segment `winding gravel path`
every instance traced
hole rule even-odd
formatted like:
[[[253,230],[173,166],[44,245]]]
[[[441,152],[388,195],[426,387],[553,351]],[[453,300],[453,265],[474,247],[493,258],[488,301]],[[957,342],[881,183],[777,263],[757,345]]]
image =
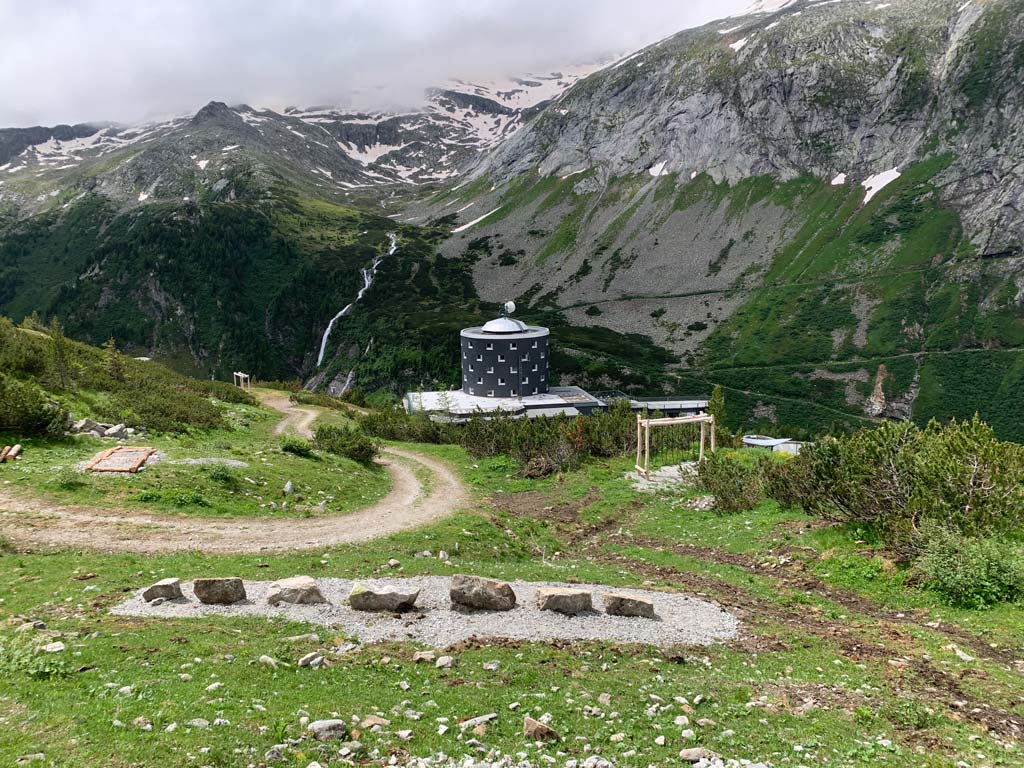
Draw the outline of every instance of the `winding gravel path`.
[[[193,550],[208,553],[247,553],[307,549],[365,541],[426,524],[465,507],[470,499],[464,484],[447,463],[406,449],[386,447],[379,462],[391,474],[392,488],[381,501],[351,514],[306,518],[206,518],[145,513],[136,510],[62,505],[18,495],[0,486],[0,534],[19,546],[40,546],[91,549],[106,552],[156,553]],[[265,395],[262,402],[284,414],[273,434],[292,432],[309,437],[318,410],[293,406],[286,396]],[[431,474],[430,491],[425,490],[413,468],[425,470]]]

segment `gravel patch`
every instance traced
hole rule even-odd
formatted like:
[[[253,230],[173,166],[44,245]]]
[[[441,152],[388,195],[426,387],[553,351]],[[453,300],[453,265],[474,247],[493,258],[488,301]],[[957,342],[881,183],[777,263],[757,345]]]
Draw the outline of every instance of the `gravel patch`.
[[[248,600],[234,605],[203,605],[196,600],[191,582],[181,584],[184,598],[153,606],[143,601],[140,588],[132,598],[114,608],[112,614],[170,618],[216,616],[264,616],[327,626],[367,642],[386,640],[410,640],[441,648],[475,637],[520,640],[590,640],[657,645],[705,645],[734,638],[739,631],[739,619],[710,602],[676,593],[581,584],[511,582],[517,597],[517,607],[507,612],[453,611],[448,594],[449,577],[424,576],[411,578],[359,579],[371,588],[392,587],[421,590],[415,612],[399,615],[357,612],[345,603],[355,580],[322,577],[316,581],[328,603],[318,605],[266,604],[270,581],[244,581]],[[594,607],[603,608],[602,592],[609,591],[654,600],[655,619],[610,616],[598,610],[579,616],[567,616],[536,608],[536,589],[545,585],[594,591]]]
[[[649,480],[635,471],[628,472],[625,476],[633,485],[636,490],[644,492],[654,492],[667,489],[677,489],[683,486],[693,486],[697,478],[697,462],[685,462],[681,464],[667,465],[651,471]]]
[[[190,458],[167,462],[174,465],[222,465],[237,468],[243,468],[248,467],[248,463],[240,460],[226,458],[208,457],[203,457],[199,458]]]

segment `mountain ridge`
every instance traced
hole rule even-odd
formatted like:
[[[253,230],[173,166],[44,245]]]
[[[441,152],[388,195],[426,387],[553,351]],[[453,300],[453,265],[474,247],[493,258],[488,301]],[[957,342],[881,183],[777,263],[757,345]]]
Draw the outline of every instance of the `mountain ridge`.
[[[1008,0],[904,0],[898,3],[792,0],[679,33],[593,72],[434,90],[427,110],[396,114],[295,107],[276,112],[212,102],[187,121],[170,121],[155,133],[106,132],[99,152],[65,169],[65,147],[47,146],[45,161],[0,171],[0,312],[67,314],[69,330],[100,343],[109,333],[147,354],[167,354],[184,366],[219,373],[245,365],[261,376],[299,376],[319,388],[448,386],[457,382],[457,351],[436,343],[505,300],[516,299],[527,319],[552,326],[562,381],[639,392],[705,392],[718,383],[727,388],[735,425],[812,432],[890,418],[946,418],[981,411],[1003,434],[1021,436],[1011,410],[1024,391],[1024,259],[1020,256],[1024,93],[1024,10]],[[365,270],[380,260],[373,287],[332,332],[321,367],[316,354],[328,322],[357,296]],[[392,233],[398,248],[381,260]]]

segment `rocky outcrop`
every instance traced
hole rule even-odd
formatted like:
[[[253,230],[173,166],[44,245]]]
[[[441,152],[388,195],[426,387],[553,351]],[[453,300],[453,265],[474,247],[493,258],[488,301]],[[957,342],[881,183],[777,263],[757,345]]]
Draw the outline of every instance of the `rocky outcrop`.
[[[677,34],[584,80],[484,160],[483,169],[504,181],[535,170],[545,177],[591,168],[603,179],[640,174],[689,176],[705,173],[716,181],[736,182],[765,174],[784,180],[807,174],[829,181],[841,174],[851,183],[944,152],[956,153],[941,194],[961,211],[975,245],[986,252],[1024,245],[1024,170],[1024,136],[1016,129],[1024,120],[1024,100],[1018,51],[1024,39],[1024,6],[1009,0],[981,4],[950,0],[916,0],[872,6],[849,2],[824,3],[801,0],[775,12],[728,19]]]

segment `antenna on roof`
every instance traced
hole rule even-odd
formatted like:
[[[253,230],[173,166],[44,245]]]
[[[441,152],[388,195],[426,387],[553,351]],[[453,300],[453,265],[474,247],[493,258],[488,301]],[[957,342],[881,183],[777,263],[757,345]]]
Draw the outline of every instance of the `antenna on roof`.
[[[508,316],[515,312],[516,306],[513,301],[507,301],[503,306],[504,316]]]

